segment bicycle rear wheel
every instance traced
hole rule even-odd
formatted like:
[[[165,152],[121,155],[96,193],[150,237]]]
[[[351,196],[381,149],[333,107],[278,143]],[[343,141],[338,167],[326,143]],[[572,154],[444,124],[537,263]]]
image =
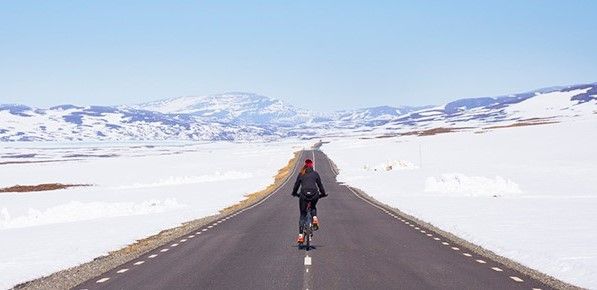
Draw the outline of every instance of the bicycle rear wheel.
[[[311,237],[310,237],[311,235],[308,231],[305,235],[305,246],[307,251],[311,250],[310,249],[310,243]]]

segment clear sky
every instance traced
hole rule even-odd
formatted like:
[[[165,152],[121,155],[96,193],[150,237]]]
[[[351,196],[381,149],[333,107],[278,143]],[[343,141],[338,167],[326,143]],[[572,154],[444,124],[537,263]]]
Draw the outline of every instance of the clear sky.
[[[597,81],[597,1],[588,0],[560,1],[533,0],[489,1],[248,1],[32,1],[2,1],[0,8],[0,103],[21,103],[38,106],[47,106],[61,103],[90,104],[116,104],[135,103],[169,97],[239,91],[253,92],[282,99],[301,107],[324,110],[382,105],[408,105],[439,104],[456,98],[497,95],[548,86]]]

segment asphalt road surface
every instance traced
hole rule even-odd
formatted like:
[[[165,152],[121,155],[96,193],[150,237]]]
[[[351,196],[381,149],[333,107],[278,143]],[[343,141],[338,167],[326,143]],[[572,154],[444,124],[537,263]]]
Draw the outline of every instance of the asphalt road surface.
[[[73,289],[535,289],[550,289],[550,287],[503,265],[480,256],[454,245],[443,237],[365,201],[347,187],[336,182],[334,172],[325,154],[319,151],[304,151],[301,159],[312,158],[330,196],[319,201],[318,208],[321,227],[315,234],[313,242],[314,249],[307,251],[299,249],[295,242],[298,231],[298,200],[290,195],[298,169],[295,169],[294,176],[262,203],[230,216],[148,253],[140,258],[113,269],[78,286]]]

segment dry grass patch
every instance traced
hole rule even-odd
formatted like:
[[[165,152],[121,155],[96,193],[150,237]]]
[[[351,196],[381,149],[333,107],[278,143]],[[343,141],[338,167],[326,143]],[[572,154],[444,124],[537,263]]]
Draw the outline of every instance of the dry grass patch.
[[[532,126],[559,123],[556,121],[554,121],[550,119],[540,118],[531,118],[529,119],[519,120],[515,123],[507,125],[489,126],[491,127],[482,128],[486,130],[493,129],[508,128],[517,127]]]
[[[425,130],[413,131],[399,134],[405,136],[413,135],[420,136],[430,136],[439,134],[457,132],[461,130],[470,129],[474,129],[471,127],[456,127],[452,128],[438,127],[439,128],[434,128]]]
[[[30,185],[17,185],[10,187],[4,188],[0,188],[0,192],[30,192],[47,191],[63,189],[73,187],[92,186],[88,184],[67,184],[53,183],[48,184]]]

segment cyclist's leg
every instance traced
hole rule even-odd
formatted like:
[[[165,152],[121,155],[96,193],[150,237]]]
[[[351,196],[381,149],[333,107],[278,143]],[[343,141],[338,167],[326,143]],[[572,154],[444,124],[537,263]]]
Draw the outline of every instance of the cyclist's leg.
[[[319,198],[317,197],[315,197],[311,202],[311,215],[313,216],[317,216],[317,208],[316,206]]]
[[[300,197],[299,200],[300,219],[299,220],[299,233],[302,233],[303,231],[303,226],[306,220],[307,210],[307,201],[302,197]]]

